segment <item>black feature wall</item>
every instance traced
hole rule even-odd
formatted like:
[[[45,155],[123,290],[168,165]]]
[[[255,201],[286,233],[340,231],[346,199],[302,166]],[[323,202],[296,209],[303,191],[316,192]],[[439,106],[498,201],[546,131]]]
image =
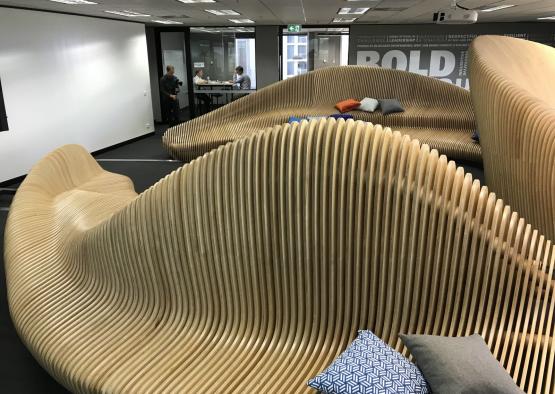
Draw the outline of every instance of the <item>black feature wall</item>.
[[[255,30],[255,36],[256,40],[255,44],[257,79],[257,88],[262,88],[280,80],[280,31],[280,26],[272,25],[266,25],[264,26],[257,26]]]
[[[1,81],[0,79],[0,132],[3,131],[7,131],[8,129],[7,115],[6,112],[5,105],[2,88]]]
[[[457,85],[469,89],[467,69],[468,48],[472,40],[478,36],[486,34],[511,36],[530,40],[553,46],[555,42],[555,27],[549,23],[492,23],[483,24],[447,26],[443,25],[352,25],[350,29],[349,56],[349,64],[367,65],[406,70],[420,74],[437,78]]]

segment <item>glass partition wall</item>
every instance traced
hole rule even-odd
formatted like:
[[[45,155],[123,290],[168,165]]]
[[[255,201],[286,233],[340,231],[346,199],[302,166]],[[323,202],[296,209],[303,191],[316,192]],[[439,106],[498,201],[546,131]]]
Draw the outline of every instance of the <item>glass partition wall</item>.
[[[251,89],[256,89],[255,47],[254,28],[238,27],[224,27],[218,28],[210,27],[192,27],[190,34],[191,58],[191,66],[193,70],[193,76],[196,70],[203,69],[204,79],[214,81],[227,81],[232,80],[237,66],[242,66],[245,74],[249,76],[251,81]]]
[[[348,64],[349,28],[304,28],[298,33],[289,33],[286,28],[282,30],[282,79],[286,79],[298,75],[320,68]]]
[[[191,27],[190,32],[190,47],[191,57],[190,62],[193,78],[199,72],[197,81],[192,84],[195,110],[195,115],[200,115],[226,104],[238,98],[250,93],[256,89],[255,38],[254,28],[246,27]],[[241,77],[237,76],[235,69],[240,66],[244,69]]]

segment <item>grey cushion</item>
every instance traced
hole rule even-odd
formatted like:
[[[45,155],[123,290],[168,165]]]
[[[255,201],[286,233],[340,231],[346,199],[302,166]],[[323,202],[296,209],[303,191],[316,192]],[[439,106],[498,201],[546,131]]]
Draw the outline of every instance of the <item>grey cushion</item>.
[[[397,99],[380,99],[379,102],[382,113],[385,115],[392,113],[404,112],[404,109],[400,103]]]
[[[415,358],[417,364],[431,388],[433,393],[446,394],[468,393],[479,394],[500,394],[523,393],[516,385],[508,373],[492,355],[487,345],[480,335],[476,334],[466,337],[448,337],[425,335],[406,335],[400,334],[401,339]]]
[[[360,106],[356,109],[363,111],[369,112],[373,112],[377,109],[379,105],[379,101],[373,98],[369,98],[367,97],[362,100]]]

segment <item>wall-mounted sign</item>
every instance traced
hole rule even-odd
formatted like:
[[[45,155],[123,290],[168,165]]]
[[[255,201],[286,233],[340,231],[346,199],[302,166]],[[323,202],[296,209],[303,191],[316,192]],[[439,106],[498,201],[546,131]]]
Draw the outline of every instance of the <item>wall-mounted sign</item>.
[[[205,67],[205,63],[203,62],[194,62],[193,66],[196,68],[201,68]]]
[[[300,25],[295,24],[291,24],[287,26],[287,31],[293,33],[299,33],[301,30],[302,26]]]
[[[397,31],[386,28],[360,28],[355,32],[351,31],[351,38],[353,43],[354,57],[356,64],[404,70],[435,78],[469,89],[468,68],[468,49],[471,42],[475,37],[481,34],[500,34],[495,31],[491,32],[485,27],[476,25],[464,33],[453,31],[447,28],[435,28],[431,32],[413,33],[409,30],[396,27]],[[504,27],[506,31],[502,35],[532,40],[553,46],[553,33],[534,26],[525,32],[520,32]],[[521,31],[529,26],[522,26]]]

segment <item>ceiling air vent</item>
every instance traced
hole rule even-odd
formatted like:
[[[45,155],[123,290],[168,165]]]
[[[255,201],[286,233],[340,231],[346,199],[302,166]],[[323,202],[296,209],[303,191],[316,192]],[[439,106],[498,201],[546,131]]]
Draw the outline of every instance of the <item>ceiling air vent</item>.
[[[394,11],[399,12],[408,9],[408,7],[376,7],[371,9],[373,10],[371,11]]]
[[[161,18],[168,19],[184,19],[191,18],[187,15],[160,15],[157,17]]]

